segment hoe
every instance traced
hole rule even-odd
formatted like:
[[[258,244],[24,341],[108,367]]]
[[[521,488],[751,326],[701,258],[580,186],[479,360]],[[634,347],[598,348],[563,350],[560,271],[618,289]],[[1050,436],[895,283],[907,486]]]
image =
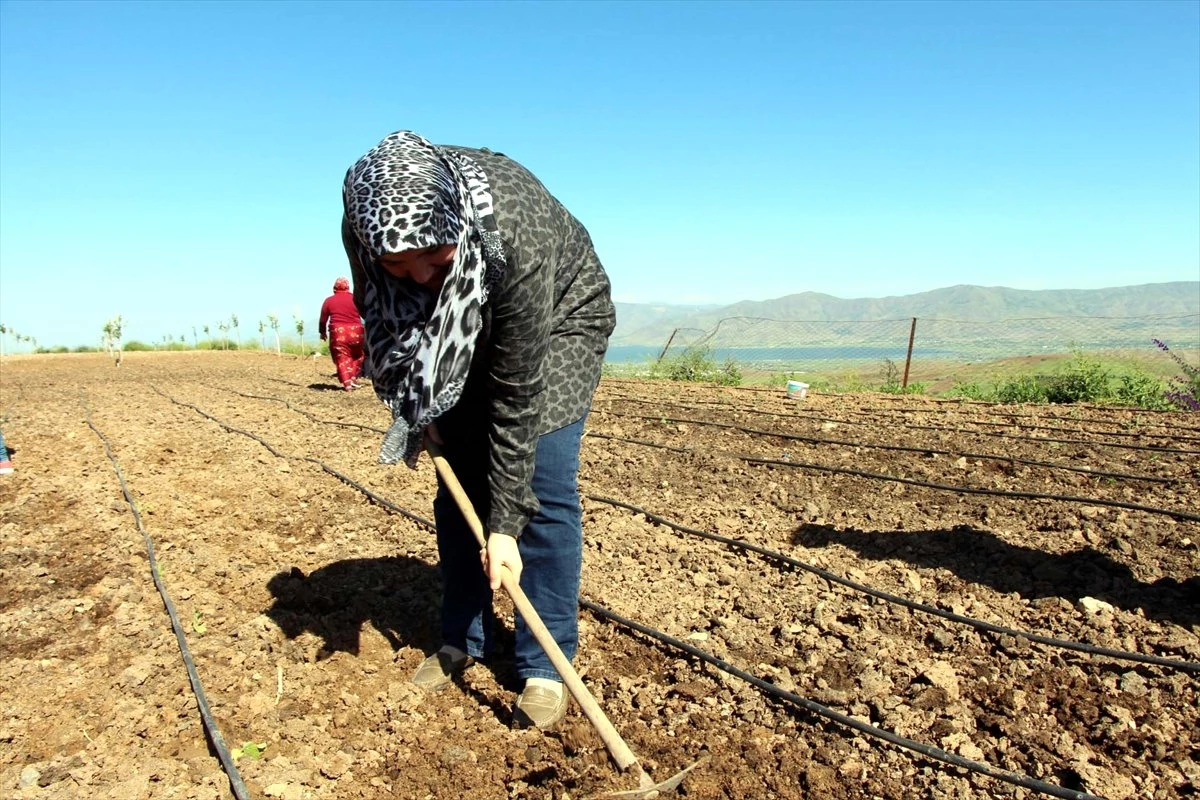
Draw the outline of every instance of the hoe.
[[[503,569],[501,584],[510,596],[517,610],[563,680],[568,691],[596,730],[619,769],[637,776],[639,788],[608,793],[607,797],[649,800],[677,788],[685,776],[704,760],[696,762],[664,781],[656,782],[649,776],[588,690],[558,645],[509,570]],[[481,548],[486,546],[482,524],[463,488],[437,445],[427,439],[426,447],[444,484],[451,493],[474,534]]]

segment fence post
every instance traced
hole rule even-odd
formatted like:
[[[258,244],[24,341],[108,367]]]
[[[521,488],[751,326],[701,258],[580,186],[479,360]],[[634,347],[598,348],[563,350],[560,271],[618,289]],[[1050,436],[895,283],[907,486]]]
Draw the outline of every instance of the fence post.
[[[679,329],[680,328],[675,328],[671,334],[655,362],[659,364],[665,355]]]
[[[903,377],[902,382],[902,391],[907,388],[913,348],[917,318],[913,317],[911,322],[910,333],[907,350]]]

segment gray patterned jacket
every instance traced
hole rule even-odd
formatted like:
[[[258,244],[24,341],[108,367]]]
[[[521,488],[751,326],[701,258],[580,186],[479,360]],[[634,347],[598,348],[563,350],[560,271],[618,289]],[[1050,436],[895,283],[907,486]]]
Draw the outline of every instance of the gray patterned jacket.
[[[508,270],[484,307],[484,322],[468,381],[458,405],[445,417],[476,418],[480,425],[437,425],[448,446],[461,429],[486,430],[487,479],[491,505],[485,520],[489,531],[518,536],[538,507],[531,486],[537,437],[580,419],[589,409],[615,319],[609,281],[586,230],[532,173],[510,158],[488,150],[442,146],[471,156],[487,174],[495,207],[495,218],[505,244]],[[353,235],[343,218],[343,237],[353,276],[356,303],[363,303],[364,273],[352,247]]]

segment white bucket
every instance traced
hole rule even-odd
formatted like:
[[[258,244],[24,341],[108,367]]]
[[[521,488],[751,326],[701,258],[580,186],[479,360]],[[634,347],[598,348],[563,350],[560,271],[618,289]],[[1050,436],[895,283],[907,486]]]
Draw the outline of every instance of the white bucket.
[[[788,380],[786,389],[788,398],[796,399],[805,399],[809,385],[800,381]]]

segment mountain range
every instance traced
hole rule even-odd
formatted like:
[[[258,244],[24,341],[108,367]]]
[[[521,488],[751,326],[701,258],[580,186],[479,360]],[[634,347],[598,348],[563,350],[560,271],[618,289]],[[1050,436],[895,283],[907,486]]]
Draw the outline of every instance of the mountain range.
[[[662,303],[617,303],[617,326],[610,342],[614,346],[661,346],[676,329],[711,330],[723,319],[734,317],[821,322],[890,320],[912,318],[982,321],[1062,317],[1150,317],[1200,314],[1200,281],[1183,281],[1087,290],[1031,290],[961,285],[908,295],[878,298],[844,299],[816,292],[804,292],[764,301],[743,301],[727,305],[681,305]]]

